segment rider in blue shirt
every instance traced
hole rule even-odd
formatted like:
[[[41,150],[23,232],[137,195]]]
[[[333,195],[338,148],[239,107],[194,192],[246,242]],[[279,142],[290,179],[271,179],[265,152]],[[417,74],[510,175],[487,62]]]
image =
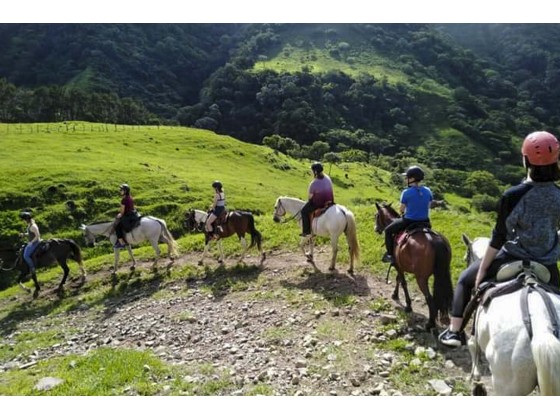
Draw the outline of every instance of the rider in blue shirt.
[[[394,240],[397,233],[405,229],[410,225],[414,223],[423,222],[430,225],[429,215],[430,203],[433,199],[431,191],[428,187],[419,185],[424,178],[424,172],[420,167],[411,165],[403,175],[406,177],[407,184],[407,188],[401,192],[400,204],[400,212],[404,217],[396,219],[384,229],[385,237],[386,252],[382,258],[383,262],[393,263]]]

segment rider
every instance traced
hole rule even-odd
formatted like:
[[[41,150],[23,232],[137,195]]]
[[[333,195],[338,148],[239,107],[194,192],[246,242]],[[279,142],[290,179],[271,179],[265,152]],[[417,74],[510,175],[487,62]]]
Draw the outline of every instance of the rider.
[[[124,238],[124,228],[129,229],[131,224],[137,217],[133,198],[130,194],[130,189],[129,185],[125,183],[120,185],[119,192],[122,198],[119,212],[116,217],[117,217],[115,228],[116,234],[118,239],[114,246],[115,249],[123,249],[126,245]]]
[[[23,257],[25,261],[28,265],[31,273],[35,273],[35,266],[31,257],[33,253],[36,249],[41,241],[40,234],[38,227],[30,212],[24,211],[20,213],[20,218],[26,221],[27,225],[26,233],[21,235],[27,236],[28,242],[24,248]]]
[[[407,182],[407,188],[402,191],[400,199],[400,213],[404,216],[401,218],[397,218],[384,229],[386,252],[382,258],[383,262],[393,263],[394,239],[396,234],[405,229],[413,223],[424,222],[428,225],[430,224],[429,215],[430,203],[433,199],[431,191],[428,187],[419,185],[424,178],[424,172],[419,166],[410,166],[403,175]]]
[[[464,311],[470,299],[471,291],[478,288],[482,282],[495,276],[502,265],[515,260],[529,260],[539,262],[547,267],[551,276],[549,284],[559,287],[559,275],[557,262],[560,257],[560,249],[557,232],[560,221],[560,188],[553,182],[560,179],[560,171],[558,164],[560,145],[556,137],[544,131],[530,133],[524,140],[521,151],[523,158],[523,165],[527,172],[526,179],[520,184],[505,191],[500,199],[497,218],[489,245],[483,258],[471,265],[461,273],[455,290],[451,313],[450,327],[440,334],[439,341],[448,347],[459,347],[466,343],[465,333],[461,329]]]
[[[302,222],[302,233],[300,236],[307,238],[311,235],[311,226],[309,214],[316,209],[323,208],[329,203],[334,204],[334,195],[332,182],[329,176],[323,173],[323,167],[320,162],[316,162],[311,165],[311,170],[313,171],[314,179],[309,185],[308,190],[308,200],[301,210]]]
[[[223,184],[217,180],[212,183],[212,187],[214,190],[214,197],[212,205],[210,210],[211,212],[207,219],[205,228],[208,235],[214,234],[214,238],[216,239],[219,237],[218,233],[215,233],[212,226],[213,223],[225,210],[226,203],[225,198],[225,194],[223,190]]]

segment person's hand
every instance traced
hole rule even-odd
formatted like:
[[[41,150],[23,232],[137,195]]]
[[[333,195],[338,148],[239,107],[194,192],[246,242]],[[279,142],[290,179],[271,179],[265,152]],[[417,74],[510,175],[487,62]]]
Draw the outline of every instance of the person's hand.
[[[475,281],[475,290],[478,289],[482,281],[486,275],[486,270],[479,269],[479,270],[477,273]]]
[[[25,237],[25,233],[20,233],[18,234],[19,238],[24,238]]]

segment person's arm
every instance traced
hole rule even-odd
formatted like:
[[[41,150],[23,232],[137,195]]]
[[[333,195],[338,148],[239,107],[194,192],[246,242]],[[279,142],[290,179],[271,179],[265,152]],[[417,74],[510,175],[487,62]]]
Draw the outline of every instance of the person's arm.
[[[123,215],[125,211],[125,205],[123,204],[121,204],[119,212],[117,215],[117,218],[120,219]]]
[[[494,260],[499,250],[489,245],[484,256],[478,270],[475,282],[475,290],[479,287],[481,282],[487,274],[487,271],[491,264]]]
[[[219,197],[219,193],[216,193],[214,197],[213,204],[212,202],[211,210],[214,210],[216,208],[217,204],[218,201],[220,196]]]
[[[406,208],[406,204],[402,203],[400,205],[400,214],[403,215],[405,214]]]
[[[308,199],[309,201],[312,200],[314,194],[313,183],[314,182],[311,182],[308,188]]]

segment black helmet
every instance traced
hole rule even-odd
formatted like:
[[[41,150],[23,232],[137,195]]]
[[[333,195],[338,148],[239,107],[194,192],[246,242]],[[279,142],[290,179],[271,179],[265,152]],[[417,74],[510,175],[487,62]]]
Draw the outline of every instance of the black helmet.
[[[316,162],[311,165],[311,168],[314,173],[319,173],[323,172],[323,167],[321,163],[320,162]]]
[[[217,180],[213,182],[212,185],[213,188],[217,188],[221,189],[222,187],[222,183],[219,181]]]
[[[423,171],[420,167],[416,166],[412,166],[407,169],[407,171],[402,175],[404,175],[408,178],[412,178],[416,180],[416,181],[420,181],[423,180],[425,175]]]
[[[20,218],[26,220],[30,220],[32,217],[31,213],[26,211],[24,211],[20,213]]]
[[[125,193],[130,193],[130,188],[128,184],[124,183],[125,184],[121,184],[119,189],[125,191]]]

